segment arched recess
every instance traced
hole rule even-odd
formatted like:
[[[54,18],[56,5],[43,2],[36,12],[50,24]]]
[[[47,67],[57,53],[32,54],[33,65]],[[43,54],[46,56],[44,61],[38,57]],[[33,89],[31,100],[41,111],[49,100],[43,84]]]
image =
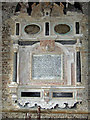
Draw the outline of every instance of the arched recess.
[[[33,82],[32,73],[33,69],[32,71],[32,66],[33,60],[32,60],[34,56],[37,58],[38,58],[38,63],[43,57],[44,58],[46,57],[43,55],[51,55],[51,56],[50,56],[52,60],[52,56],[53,54],[53,56],[57,57],[54,55],[58,54],[56,55],[60,55],[62,54],[63,55],[61,59],[61,62],[63,69],[61,68],[62,69],[62,73],[61,73],[63,78],[60,79],[62,79],[64,83],[63,82],[64,86],[66,84],[71,85],[71,68],[72,58],[73,60],[72,55],[65,46],[59,43],[55,42],[55,47],[58,48],[56,47],[60,48],[60,49],[53,51],[49,52],[51,51],[43,51],[40,45],[40,43],[37,43],[31,46],[28,46],[24,48],[22,47],[19,54],[21,55],[20,58],[19,62],[20,61],[24,61],[23,59],[27,60],[27,63],[25,61],[22,65],[20,62],[21,69],[20,67],[21,73],[20,81],[21,80],[23,80],[23,84],[24,82],[24,78],[26,75],[26,80],[27,78],[26,83],[29,84],[30,84],[30,80],[31,81]],[[39,58],[39,54],[41,58],[42,55],[42,57],[40,60]],[[25,75],[24,73],[26,71],[27,71]],[[61,54],[60,52],[61,51],[62,51]],[[48,59],[46,60],[50,60],[50,59]],[[63,80],[66,79],[66,81]],[[23,65],[25,65],[26,63],[26,66]],[[60,50],[59,52],[58,51],[59,50]],[[52,61],[51,59],[51,63]],[[31,67],[31,71],[30,69]],[[29,76],[30,74],[30,78]],[[28,79],[27,77],[28,75]],[[66,68],[68,69],[65,69]]]
[[[69,55],[69,52],[67,48],[63,45],[59,43],[55,42],[55,46],[61,48],[66,55]],[[35,43],[37,44],[32,45],[33,50],[34,49],[38,47],[40,48],[40,43]]]

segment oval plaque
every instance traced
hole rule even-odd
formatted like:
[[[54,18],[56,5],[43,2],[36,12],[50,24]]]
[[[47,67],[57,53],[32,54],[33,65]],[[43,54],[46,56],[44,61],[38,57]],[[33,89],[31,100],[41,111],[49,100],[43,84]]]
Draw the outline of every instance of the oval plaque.
[[[39,32],[40,31],[40,27],[38,25],[32,24],[31,25],[27,25],[24,30],[26,30],[24,31],[28,34],[35,34]]]
[[[70,30],[70,26],[66,24],[59,24],[55,26],[54,29],[56,33],[60,34],[64,34],[69,32]]]

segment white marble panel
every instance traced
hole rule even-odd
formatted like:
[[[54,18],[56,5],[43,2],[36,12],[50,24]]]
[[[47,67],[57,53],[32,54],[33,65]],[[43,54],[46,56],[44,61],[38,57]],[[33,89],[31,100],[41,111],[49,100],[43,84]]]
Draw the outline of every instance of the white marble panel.
[[[19,80],[21,84],[29,84],[30,82],[30,47],[26,47],[26,48],[21,47],[19,50]]]

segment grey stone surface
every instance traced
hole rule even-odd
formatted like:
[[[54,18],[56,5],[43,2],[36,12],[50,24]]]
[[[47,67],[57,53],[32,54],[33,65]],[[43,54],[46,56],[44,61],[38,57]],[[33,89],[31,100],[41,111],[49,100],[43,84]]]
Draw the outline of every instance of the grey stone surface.
[[[26,48],[26,49],[22,47],[22,48],[19,49],[19,54],[20,54],[18,59],[19,59],[20,66],[19,71],[20,69],[19,74],[19,76],[18,76],[20,80],[19,79],[20,83],[25,84],[29,84],[30,82],[30,69],[31,71],[30,66],[30,60],[31,62],[30,53],[30,47]]]
[[[33,55],[32,62],[32,79],[43,79],[41,80],[50,79],[59,79],[60,81],[61,77],[61,72],[63,68],[62,69],[61,60],[61,55],[53,55],[47,54],[49,55],[45,54],[47,55]]]

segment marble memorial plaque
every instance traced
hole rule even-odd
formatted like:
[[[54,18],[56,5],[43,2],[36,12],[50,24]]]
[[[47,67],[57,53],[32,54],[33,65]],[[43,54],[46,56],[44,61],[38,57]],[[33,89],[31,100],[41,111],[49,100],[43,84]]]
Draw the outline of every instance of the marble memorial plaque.
[[[42,55],[33,55],[32,60],[32,79],[37,79],[44,80],[48,79],[46,80],[53,79],[61,79],[62,73],[61,75],[62,69],[62,63],[61,65],[62,62],[61,57],[62,59],[62,55],[57,55],[46,54]]]

